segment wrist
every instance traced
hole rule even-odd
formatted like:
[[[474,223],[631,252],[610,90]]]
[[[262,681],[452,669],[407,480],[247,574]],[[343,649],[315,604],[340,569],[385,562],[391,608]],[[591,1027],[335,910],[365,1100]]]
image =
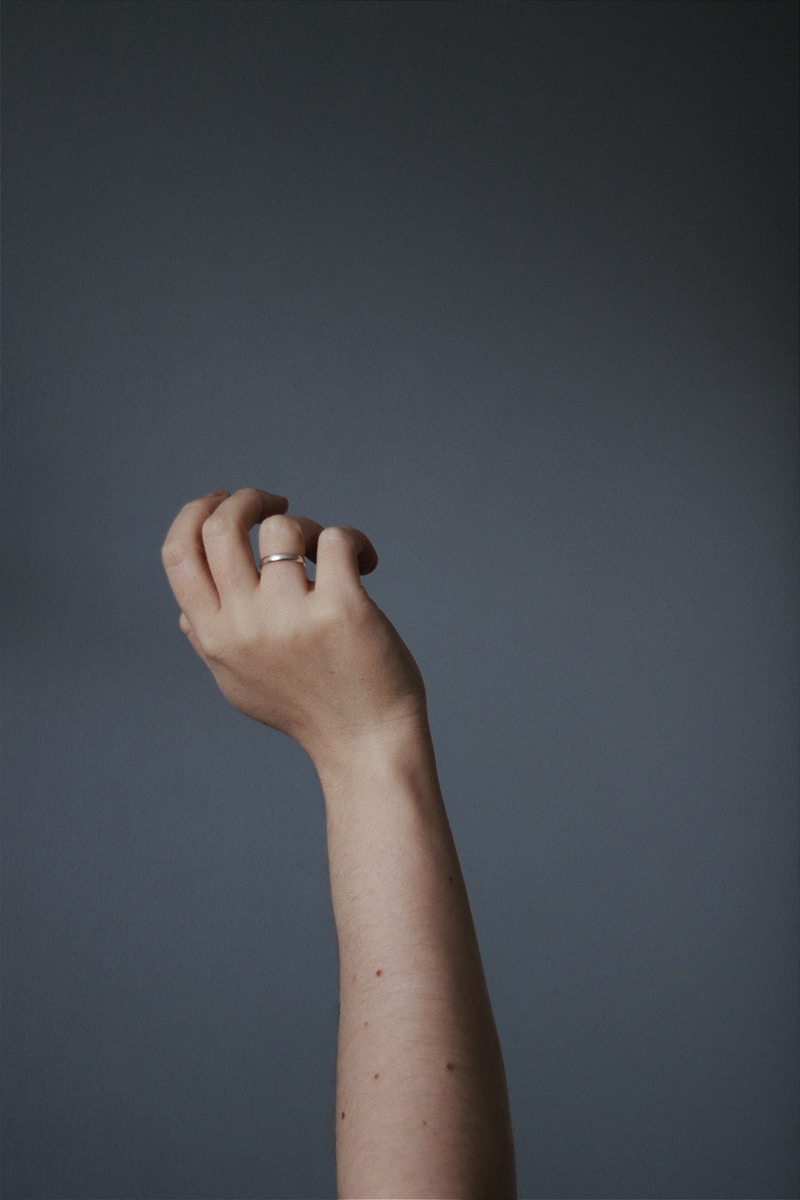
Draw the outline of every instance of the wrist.
[[[425,706],[421,710],[372,728],[358,735],[339,740],[329,751],[312,755],[328,808],[354,801],[362,792],[374,798],[375,788],[390,782],[428,783],[436,779],[435,755]]]

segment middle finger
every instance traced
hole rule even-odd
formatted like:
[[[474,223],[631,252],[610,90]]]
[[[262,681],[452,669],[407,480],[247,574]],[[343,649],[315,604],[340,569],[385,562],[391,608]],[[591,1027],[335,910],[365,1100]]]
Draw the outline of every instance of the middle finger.
[[[258,586],[259,579],[249,539],[249,528],[271,515],[285,512],[289,503],[284,498],[252,488],[245,488],[236,492],[223,502],[205,522],[201,531],[207,561],[221,599],[224,600],[225,594]]]

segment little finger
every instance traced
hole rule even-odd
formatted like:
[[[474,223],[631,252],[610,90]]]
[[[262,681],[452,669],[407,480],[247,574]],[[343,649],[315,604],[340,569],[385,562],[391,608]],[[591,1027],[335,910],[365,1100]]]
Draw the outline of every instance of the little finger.
[[[362,531],[348,527],[332,526],[323,530],[318,538],[317,557],[316,590],[327,593],[361,590],[360,576],[369,573],[377,567],[378,557],[373,545]]]

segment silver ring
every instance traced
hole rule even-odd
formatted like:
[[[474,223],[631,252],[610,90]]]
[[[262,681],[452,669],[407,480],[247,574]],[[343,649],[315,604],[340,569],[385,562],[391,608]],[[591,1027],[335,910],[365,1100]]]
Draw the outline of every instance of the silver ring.
[[[296,562],[305,565],[305,556],[301,554],[287,553],[273,553],[260,558],[259,567],[263,567],[265,564],[284,561]]]

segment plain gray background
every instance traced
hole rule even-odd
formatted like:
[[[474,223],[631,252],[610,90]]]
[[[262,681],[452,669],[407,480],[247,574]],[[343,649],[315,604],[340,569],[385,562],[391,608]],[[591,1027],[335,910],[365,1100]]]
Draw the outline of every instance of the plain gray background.
[[[295,511],[367,529],[382,557],[368,587],[410,644],[425,673],[444,789],[471,896],[506,1058],[523,1197],[789,1197],[798,1193],[797,748],[797,6],[771,3],[21,3],[4,4],[3,803],[3,1194],[8,1200],[268,1198],[332,1196],[336,965],[319,789],[311,764],[291,742],[230,710],[182,637],[158,557],[163,534],[179,505],[201,492],[253,484],[288,494]]]

